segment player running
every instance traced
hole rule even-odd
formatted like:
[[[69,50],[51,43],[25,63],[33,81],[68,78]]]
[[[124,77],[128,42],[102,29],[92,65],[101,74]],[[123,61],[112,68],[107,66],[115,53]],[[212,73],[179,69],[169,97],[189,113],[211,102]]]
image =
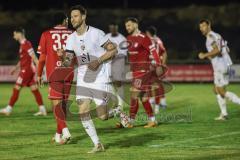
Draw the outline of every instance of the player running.
[[[43,106],[43,102],[41,94],[38,89],[35,78],[35,73],[36,67],[34,66],[38,64],[38,60],[34,52],[31,42],[26,39],[25,35],[25,31],[23,28],[19,27],[14,30],[13,34],[13,38],[17,41],[18,41],[20,45],[19,50],[19,55],[20,59],[18,63],[15,67],[11,72],[11,74],[14,74],[20,67],[20,71],[17,78],[9,103],[6,107],[0,110],[0,114],[3,114],[9,116],[12,112],[15,103],[17,102],[21,88],[26,86],[30,87],[31,91],[34,96],[37,103],[39,107],[39,112],[38,112],[33,115],[37,116],[41,116],[39,115],[46,116],[47,114],[46,109],[44,105]]]
[[[97,152],[104,151],[104,147],[100,141],[96,131],[95,126],[91,118],[90,111],[90,105],[93,100],[97,106],[96,108],[97,114],[100,119],[105,120],[108,118],[107,101],[108,97],[107,96],[109,84],[109,68],[106,61],[114,56],[117,52],[116,46],[106,38],[104,32],[101,30],[93,27],[86,24],[87,11],[82,5],[78,5],[72,7],[70,11],[71,15],[71,21],[72,25],[76,31],[74,32],[68,37],[66,47],[66,51],[64,59],[64,65],[68,65],[72,61],[73,57],[77,57],[78,65],[77,82],[76,99],[78,104],[81,122],[85,130],[91,139],[94,144],[94,148],[87,153],[93,153]],[[64,52],[60,54],[64,56]]]
[[[138,97],[140,97],[140,99],[148,116],[149,120],[148,124],[143,127],[147,128],[154,127],[158,124],[155,120],[155,117],[153,113],[151,105],[149,102],[149,90],[151,90],[151,83],[149,79],[147,78],[149,78],[151,74],[150,67],[151,62],[150,57],[150,53],[157,64],[156,71],[159,76],[161,74],[160,59],[155,47],[152,43],[149,37],[147,36],[138,29],[138,20],[135,18],[130,17],[125,20],[125,26],[128,33],[127,40],[129,44],[128,48],[130,67],[131,72],[132,70],[132,86],[130,90],[131,92],[130,111],[130,115],[132,126],[133,128],[133,124],[139,107],[138,101]]]
[[[46,62],[46,73],[47,79],[49,83],[49,91],[48,98],[51,100],[57,124],[57,130],[53,140],[55,142],[58,144],[63,144],[69,141],[71,136],[65,121],[66,115],[66,106],[69,95],[72,79],[73,81],[73,67],[67,67],[69,68],[62,67],[61,59],[58,57],[57,52],[60,49],[65,49],[66,41],[68,37],[73,31],[67,28],[68,24],[68,18],[64,13],[60,12],[54,15],[54,22],[55,26],[52,28],[42,33],[37,52],[40,54],[38,72],[38,82],[41,87],[42,83],[43,83],[42,78],[43,69]]]
[[[146,30],[146,34],[151,40],[153,44],[154,44],[157,51],[160,57],[161,63],[164,66],[166,66],[167,57],[167,53],[163,43],[161,39],[157,36],[157,29],[153,26],[149,26]],[[157,88],[153,88],[154,91],[155,91],[154,96],[150,98],[150,102],[153,107],[154,105],[154,111],[156,115],[157,113],[158,115],[160,106],[164,108],[166,108],[167,107],[166,98],[164,94],[164,87],[160,84],[158,85],[157,86],[155,82],[155,85],[153,84],[153,87],[156,86]],[[152,59],[152,55],[150,58]]]
[[[240,105],[240,98],[232,92],[226,90],[226,88],[229,83],[229,74],[230,66],[232,65],[232,61],[229,55],[229,49],[227,45],[227,41],[225,41],[222,37],[222,36],[215,32],[211,30],[211,24],[209,20],[203,19],[205,20],[201,20],[199,24],[199,28],[201,32],[206,38],[206,46],[208,53],[200,52],[198,56],[201,60],[206,58],[210,60],[213,68],[214,80],[214,89],[220,109],[221,113],[220,113],[219,117],[215,118],[215,120],[226,120],[228,115],[227,110],[226,103],[226,99],[230,100],[232,102]]]

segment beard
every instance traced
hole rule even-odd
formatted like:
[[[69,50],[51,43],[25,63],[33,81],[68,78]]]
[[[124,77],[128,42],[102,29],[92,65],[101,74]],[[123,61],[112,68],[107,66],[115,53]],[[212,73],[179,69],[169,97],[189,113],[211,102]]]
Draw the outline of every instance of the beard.
[[[80,26],[81,28],[81,26],[83,22],[82,21],[76,24],[77,25],[72,25],[74,29],[78,29]]]

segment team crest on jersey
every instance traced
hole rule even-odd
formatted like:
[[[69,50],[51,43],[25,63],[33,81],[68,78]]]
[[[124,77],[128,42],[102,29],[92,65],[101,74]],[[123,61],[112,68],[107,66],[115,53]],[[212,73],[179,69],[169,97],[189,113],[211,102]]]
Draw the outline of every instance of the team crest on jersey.
[[[85,49],[85,45],[81,45],[81,48],[84,52]]]

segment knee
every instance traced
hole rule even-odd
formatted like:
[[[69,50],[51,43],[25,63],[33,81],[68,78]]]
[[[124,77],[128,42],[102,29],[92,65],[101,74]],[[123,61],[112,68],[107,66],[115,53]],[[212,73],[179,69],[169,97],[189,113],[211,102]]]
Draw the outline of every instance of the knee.
[[[142,99],[142,102],[146,102],[150,99],[146,97],[142,97],[141,101]]]
[[[31,87],[30,85],[31,91],[34,91],[38,89],[37,85],[32,85]]]
[[[16,85],[13,87],[17,90],[20,90],[21,88],[21,86],[17,85]]]

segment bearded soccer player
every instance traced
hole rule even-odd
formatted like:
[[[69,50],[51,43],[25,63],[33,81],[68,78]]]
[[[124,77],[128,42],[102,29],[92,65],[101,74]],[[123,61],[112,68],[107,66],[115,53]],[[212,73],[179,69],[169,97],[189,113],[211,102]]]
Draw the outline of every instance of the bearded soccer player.
[[[216,95],[217,101],[219,105],[221,111],[219,117],[216,117],[215,120],[226,120],[228,116],[226,104],[226,99],[229,100],[234,103],[240,105],[240,98],[234,93],[226,90],[226,88],[229,83],[229,74],[230,66],[232,65],[232,61],[229,55],[229,49],[227,45],[227,42],[223,39],[221,35],[213,31],[212,32],[210,20],[205,19],[201,20],[199,24],[199,28],[201,32],[206,38],[206,44],[207,52],[205,53],[200,51],[199,55],[198,55],[200,59],[209,59],[211,62],[213,68],[214,82],[214,91]]]
[[[42,97],[38,89],[38,87],[35,80],[35,73],[36,67],[34,66],[38,64],[38,60],[34,52],[31,42],[26,39],[25,35],[25,31],[23,28],[19,27],[14,30],[13,34],[13,38],[17,41],[18,41],[20,45],[19,52],[20,59],[18,63],[15,68],[14,67],[10,74],[14,74],[17,70],[19,68],[20,68],[20,72],[16,81],[16,83],[13,89],[12,95],[10,99],[9,104],[4,108],[0,110],[0,114],[10,115],[13,109],[14,105],[18,99],[21,88],[25,86],[30,87],[31,90],[39,107],[39,112],[38,112],[33,115],[38,116],[42,115],[46,117],[47,113],[45,107],[43,103]]]
[[[135,18],[130,17],[125,20],[125,26],[128,33],[127,40],[129,44],[128,49],[130,65],[130,69],[132,73],[132,81],[131,92],[130,113],[130,117],[132,125],[132,128],[139,107],[138,100],[139,97],[141,101],[148,116],[149,120],[149,122],[143,127],[146,128],[154,127],[158,124],[156,123],[155,118],[151,105],[149,102],[149,97],[148,93],[151,87],[151,83],[148,79],[148,76],[151,71],[150,70],[150,63],[151,65],[150,55],[152,55],[154,60],[155,60],[157,66],[156,69],[157,75],[160,75],[160,59],[155,47],[152,43],[150,38],[143,33],[138,29],[138,20]]]
[[[68,18],[63,12],[59,12],[54,15],[55,26],[52,28],[42,33],[38,49],[38,53],[40,54],[38,71],[38,81],[39,85],[42,85],[42,78],[43,68],[46,63],[46,71],[47,79],[49,83],[49,93],[48,98],[51,100],[57,124],[57,130],[55,135],[52,140],[56,142],[55,143],[59,144],[63,144],[67,143],[70,139],[71,135],[68,129],[67,125],[65,121],[66,117],[66,106],[70,90],[71,83],[73,79],[73,67],[63,68],[60,57],[58,57],[57,52],[60,49],[65,49],[66,41],[68,36],[73,32],[67,28],[68,24]]]
[[[161,63],[164,66],[166,66],[167,57],[167,53],[163,43],[161,39],[157,36],[157,29],[153,26],[149,26],[146,30],[146,34],[152,41],[152,42],[155,46],[160,57]],[[159,110],[160,106],[164,108],[166,108],[167,107],[166,98],[164,94],[164,87],[160,84],[158,84],[156,89],[154,88],[155,93],[154,93],[153,97],[150,98],[150,102],[153,106],[154,104],[154,110],[155,114],[159,113]],[[150,58],[152,59],[152,55]],[[154,84],[153,88],[155,86]]]
[[[86,24],[87,11],[82,5],[78,5],[72,7],[70,11],[71,17],[71,22],[73,26],[76,31],[74,32],[68,37],[66,45],[66,54],[62,53],[64,60],[64,65],[68,66],[70,61],[72,61],[73,57],[77,58],[78,65],[77,82],[76,99],[78,104],[80,116],[81,121],[84,128],[94,144],[94,146],[92,150],[87,153],[94,153],[104,151],[104,147],[100,141],[90,114],[90,105],[93,100],[96,105],[96,109],[98,117],[102,120],[106,120],[108,118],[107,101],[108,97],[109,68],[106,62],[113,57],[117,52],[116,46],[105,37],[105,33],[101,30]]]

